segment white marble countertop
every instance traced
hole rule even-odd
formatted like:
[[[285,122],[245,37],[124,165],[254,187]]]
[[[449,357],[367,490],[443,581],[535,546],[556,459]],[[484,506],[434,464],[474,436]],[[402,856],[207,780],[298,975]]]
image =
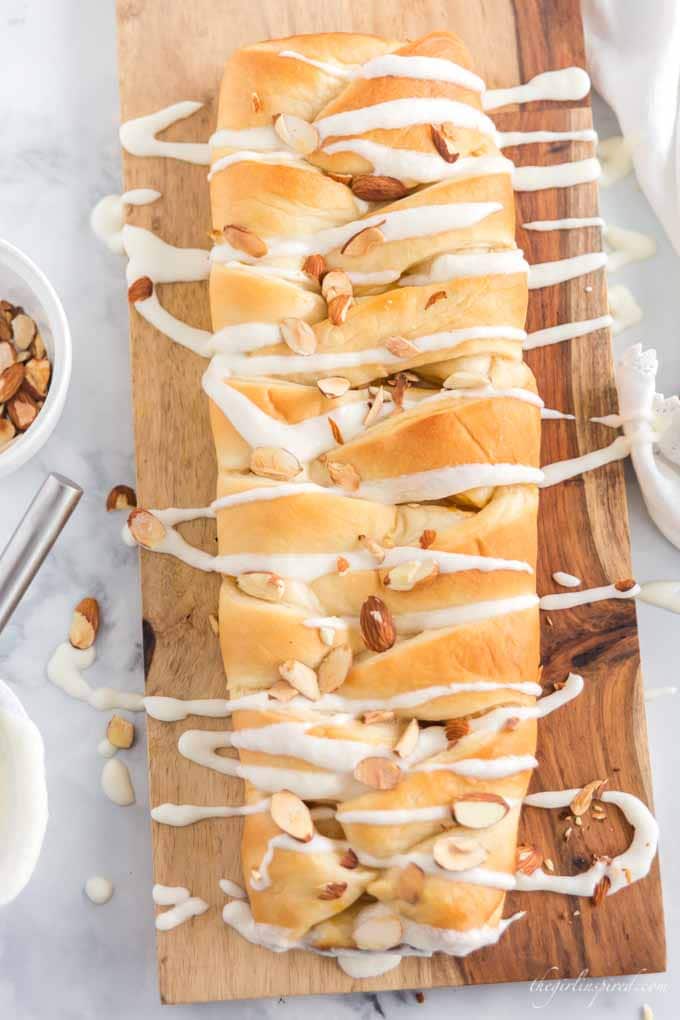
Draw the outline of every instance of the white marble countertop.
[[[121,190],[113,4],[68,0],[5,0],[0,18],[4,54],[0,66],[0,92],[4,97],[0,183],[0,233],[37,260],[63,298],[74,336],[74,376],[66,413],[39,458],[0,485],[0,535],[8,536],[47,470],[61,471],[86,489],[81,505],[0,641],[0,673],[19,695],[44,735],[47,753],[51,817],[43,855],[30,887],[0,917],[0,1016],[5,1020],[148,1020],[171,1015],[161,1008],[157,993],[144,739],[127,755],[137,790],[137,806],[118,809],[99,792],[102,760],[95,751],[108,716],[68,698],[45,680],[45,664],[52,649],[65,635],[73,604],[85,594],[99,598],[104,622],[98,643],[99,659],[89,675],[94,683],[142,690],[137,556],[119,542],[120,517],[103,512],[109,487],[134,478],[125,289],[122,261],[104,250],[89,232],[88,212],[100,195]],[[680,860],[671,851],[680,830],[671,776],[678,764],[679,697],[650,702],[648,713],[657,812],[662,832],[662,862],[669,945],[669,975],[593,983],[591,991],[573,985],[542,991],[521,985],[428,992],[423,1006],[409,993],[177,1007],[171,1016],[191,1020],[215,1016],[312,1018],[320,1008],[333,1020],[349,1016],[434,1017],[449,1011],[515,1020],[532,1008],[545,1008],[557,1020],[588,1007],[590,1017],[638,1017],[642,1002],[652,1003],[656,1020],[677,1015],[673,985],[680,963]],[[659,243],[656,258],[622,269],[615,281],[628,283],[645,310],[644,322],[616,339],[617,351],[638,339],[657,348],[662,366],[660,384],[667,394],[680,391],[678,260],[631,176],[602,194],[603,213],[612,223],[653,233]],[[657,688],[677,681],[676,616],[641,604],[638,609],[646,685]],[[680,579],[680,554],[661,538],[647,518],[634,482],[628,479],[635,573],[639,580]],[[83,895],[83,882],[93,873],[109,876],[117,888],[110,904],[95,908]],[[597,126],[604,137],[617,131],[610,112],[597,103]]]

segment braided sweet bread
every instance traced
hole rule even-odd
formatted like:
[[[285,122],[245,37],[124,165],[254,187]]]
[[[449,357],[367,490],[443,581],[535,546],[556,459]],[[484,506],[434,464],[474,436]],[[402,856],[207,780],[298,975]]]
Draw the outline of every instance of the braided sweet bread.
[[[350,34],[304,36],[247,46],[229,59],[222,84],[210,182],[215,246],[210,281],[211,312],[220,351],[205,375],[219,468],[216,512],[220,555],[234,564],[222,581],[219,612],[220,641],[231,698],[268,690],[267,705],[234,711],[231,743],[238,749],[248,805],[272,799],[244,820],[242,862],[252,917],[241,902],[228,906],[224,916],[251,938],[276,948],[299,944],[344,955],[356,950],[443,951],[461,955],[500,937],[505,893],[514,874],[519,813],[535,761],[536,723],[531,710],[539,689],[539,628],[535,576],[540,407],[533,375],[521,359],[527,296],[526,264],[516,246],[511,164],[501,156],[464,44],[450,33],[436,33],[409,44]]]

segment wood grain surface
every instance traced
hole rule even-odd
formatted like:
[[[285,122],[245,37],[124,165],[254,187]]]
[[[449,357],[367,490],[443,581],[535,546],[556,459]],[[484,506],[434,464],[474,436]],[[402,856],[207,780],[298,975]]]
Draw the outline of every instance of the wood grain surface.
[[[298,952],[278,955],[248,944],[222,923],[219,877],[239,880],[239,820],[219,820],[177,829],[152,824],[155,881],[188,887],[211,904],[207,914],[157,938],[161,998],[170,1003],[249,997],[499,982],[664,970],[664,928],[658,863],[649,877],[595,908],[589,902],[546,893],[509,895],[505,914],[525,908],[528,916],[508,930],[498,945],[459,960],[440,955],[431,960],[411,958],[383,977],[357,982],[344,975],[333,961]],[[490,88],[515,84],[543,70],[585,63],[578,0],[366,0],[362,3],[333,0],[118,0],[119,60],[122,120],[146,114],[179,100],[198,99],[206,104],[193,118],[171,128],[163,137],[206,141],[214,126],[214,101],[224,62],[230,50],[249,41],[303,32],[351,29],[409,39],[441,27],[463,36]],[[542,616],[546,685],[574,669],[584,673],[587,688],[578,700],[539,724],[539,762],[531,790],[573,787],[600,776],[652,803],[634,603],[610,601]],[[206,400],[199,386],[205,362],[167,340],[132,312],[130,329],[139,499],[143,506],[207,506],[214,496],[215,467]],[[217,606],[219,578],[198,573],[171,558],[141,553],[147,693],[192,697],[224,696],[225,686],[218,646],[207,619]],[[629,540],[622,465],[617,463],[544,491],[541,496],[539,592],[556,591],[551,572],[566,569],[592,587],[630,574]],[[546,421],[543,430],[543,463],[571,457],[608,444],[615,434],[587,419],[616,409],[608,331],[600,333],[527,353],[546,405],[577,415],[576,422]],[[130,221],[151,228],[171,244],[208,247],[209,211],[205,169],[176,161],[124,156],[124,188],[155,187],[164,197],[153,206],[128,210]],[[149,720],[150,803],[187,802],[209,805],[240,802],[240,783],[181,759],[176,746],[181,730],[210,724],[194,718],[169,726]],[[588,823],[566,843],[557,813],[525,810],[521,839],[539,844],[561,872],[574,873],[591,853],[620,852],[630,835],[626,823],[611,810],[608,823]],[[600,273],[531,293],[528,330],[605,313],[607,279]],[[595,184],[518,195],[518,221],[597,214]],[[590,109],[587,102],[572,105],[545,103],[494,114],[501,130],[591,126]],[[532,263],[601,248],[598,228],[541,233],[518,230],[518,241]],[[209,327],[206,284],[160,286],[160,301],[175,314],[196,326]],[[558,162],[591,154],[590,143],[560,143],[507,150],[519,164]],[[215,549],[214,524],[197,521],[183,529],[187,539],[207,550]]]

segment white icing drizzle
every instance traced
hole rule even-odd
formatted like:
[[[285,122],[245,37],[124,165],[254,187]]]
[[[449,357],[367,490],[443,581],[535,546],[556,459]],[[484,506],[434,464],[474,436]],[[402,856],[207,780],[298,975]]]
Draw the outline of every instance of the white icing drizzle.
[[[291,151],[271,151],[259,152],[255,150],[241,150],[219,158],[213,163],[207,176],[209,182],[218,173],[233,165],[243,162],[251,162],[264,163],[270,165],[293,165],[297,169],[319,173],[318,169],[302,159],[299,155]]]
[[[162,906],[174,906],[186,902],[190,897],[190,893],[187,888],[179,886],[166,886],[158,883],[153,886],[152,893],[153,902],[157,905]]]
[[[614,584],[583,590],[576,592],[568,592],[542,596],[540,600],[540,609],[548,611],[560,610],[611,599],[626,599],[635,598],[640,592],[640,586],[636,584],[628,590],[622,591],[616,588]]]
[[[187,101],[174,104],[152,114],[127,121],[120,126],[120,145],[129,153],[136,156],[157,156],[172,158],[199,165],[208,165],[210,161],[210,147],[204,143],[171,142],[158,140],[156,135],[178,121],[185,119],[191,116],[205,104],[198,102]]]
[[[403,957],[398,953],[388,953],[368,952],[361,955],[338,954],[336,958],[338,967],[347,975],[355,979],[363,979],[380,976],[396,968],[400,964]]]
[[[675,613],[680,613],[680,581],[654,581],[641,584],[638,597],[640,601],[662,608]]]
[[[395,505],[408,502],[440,499],[478,487],[524,484],[544,484],[544,474],[540,469],[527,465],[499,463],[480,463],[476,464],[463,464],[392,477],[361,482],[355,494],[362,498],[385,504]]]
[[[114,890],[113,883],[107,878],[100,876],[93,876],[88,878],[85,884],[84,889],[86,895],[91,902],[97,905],[103,905],[110,901],[113,895]]]
[[[575,415],[559,411],[555,409],[543,407],[541,410],[541,420],[575,420]]]
[[[210,269],[209,251],[204,249],[179,248],[167,243],[147,229],[127,224],[123,228],[123,240],[125,251],[129,259],[126,274],[129,285],[142,276],[149,276],[154,283],[193,282],[207,280]]]
[[[110,758],[115,756],[118,750],[106,737],[101,740],[97,746],[97,751],[100,756],[106,758]]]
[[[427,183],[499,174],[512,174],[514,168],[511,161],[501,156],[461,157],[453,163],[445,163],[439,155],[416,150],[398,149],[364,138],[347,138],[323,146],[322,151],[331,154],[342,152],[352,152],[371,162],[376,175],[393,176],[400,180]]]
[[[516,166],[513,173],[513,186],[516,191],[527,192],[552,188],[565,188],[595,181],[599,178],[601,171],[599,161],[595,158],[588,158],[559,164],[532,166]]]
[[[607,268],[609,273],[613,273],[633,262],[644,260],[654,255],[656,251],[656,243],[654,239],[644,233],[607,224],[603,231],[603,238],[608,254]]]
[[[191,918],[201,915],[209,909],[209,904],[203,900],[197,897],[189,897],[189,898],[165,911],[157,915],[155,922],[156,929],[159,931],[170,931]]]
[[[545,232],[555,230],[580,229],[590,227],[604,227],[604,220],[600,217],[580,217],[578,218],[571,217],[567,218],[552,220],[540,220],[527,222],[522,224],[523,230],[538,231]]]
[[[143,205],[153,203],[161,197],[161,193],[152,189],[133,189],[121,195],[113,194],[107,195],[100,199],[94,207],[90,215],[90,226],[96,236],[115,254],[124,254],[122,231],[124,223],[124,205]]]
[[[279,51],[279,57],[296,59],[335,77],[346,78],[372,79],[383,77],[397,77],[416,80],[432,80],[451,83],[472,91],[483,92],[486,86],[481,78],[469,70],[447,59],[421,56],[411,56],[396,54],[387,54],[375,57],[360,66],[331,64],[313,59],[293,50]]]
[[[104,793],[111,801],[119,806],[129,806],[135,803],[135,794],[128,768],[119,758],[115,757],[106,761],[103,767],[101,777],[101,786]]]
[[[278,57],[293,59],[306,64],[334,77],[348,79],[357,76],[356,71],[356,65],[340,65],[316,60],[293,50],[281,50],[277,55]]]
[[[558,284],[598,270],[605,267],[607,263],[607,254],[603,252],[593,252],[557,260],[530,265],[528,285],[530,290]]]
[[[598,137],[596,132],[590,128],[580,130],[556,131],[541,130],[529,131],[498,132],[499,147],[504,148],[529,144],[570,140],[575,141],[589,141],[596,142]]]
[[[558,101],[579,100],[585,97],[590,91],[590,80],[586,71],[578,67],[569,67],[558,70],[548,71],[537,75],[525,84],[503,89],[487,90],[482,97],[483,108],[488,111],[504,106],[517,103],[552,100]]]
[[[598,142],[597,152],[603,167],[603,172],[600,181],[601,187],[608,187],[629,174],[633,170],[633,165],[631,148],[626,139],[621,136],[614,136]]]
[[[241,886],[229,879],[220,879],[218,884],[222,892],[226,895],[232,898],[242,900],[247,899],[247,893]]]
[[[459,128],[470,128],[495,139],[496,133],[492,120],[482,112],[465,103],[445,98],[430,98],[412,97],[391,100],[369,106],[337,113],[317,120],[314,124],[322,142],[327,138],[362,134],[375,130],[394,130],[422,124],[450,123]]]
[[[644,698],[645,702],[649,703],[662,697],[678,694],[678,688],[674,686],[667,686],[656,688],[646,689],[644,693]]]
[[[190,804],[183,804],[165,803],[152,808],[151,813],[152,819],[160,824],[168,825],[174,827],[184,827],[202,821],[210,819],[228,819],[234,817],[240,817],[269,811],[270,798],[265,798],[255,803],[239,806],[201,806]]]
[[[629,288],[622,284],[608,288],[609,311],[612,317],[612,332],[615,337],[628,328],[637,324],[642,320],[643,312]]]
[[[579,587],[582,583],[581,579],[574,575],[561,571],[555,571],[552,575],[554,581],[561,586],[571,588]]]
[[[609,328],[613,321],[610,315],[605,315],[593,319],[561,324],[535,331],[529,334],[523,345],[524,351],[568,340],[579,338],[601,329]]]
[[[209,147],[214,148],[231,148],[239,150],[243,149],[258,151],[280,151],[282,140],[271,125],[257,127],[241,129],[221,129],[215,132],[209,139]]]
[[[48,663],[47,674],[50,681],[70,696],[82,701],[101,711],[106,711],[117,708],[132,711],[143,711],[143,695],[130,692],[120,691],[107,687],[93,689],[82,675],[82,671],[88,668],[95,660],[96,654],[94,646],[84,650],[75,649],[68,641],[58,646]]]
[[[529,273],[530,277],[534,267],[529,267],[524,258],[523,252],[519,249],[510,249],[503,251],[438,255],[432,262],[427,271],[403,276],[399,282],[399,286],[426,286],[432,283],[443,282],[458,278],[500,274]]]
[[[615,461],[623,459],[630,453],[631,445],[629,438],[619,436],[608,446],[591,452],[576,458],[560,461],[547,465],[543,469],[543,480],[539,483],[540,487],[548,487],[583,473]]]

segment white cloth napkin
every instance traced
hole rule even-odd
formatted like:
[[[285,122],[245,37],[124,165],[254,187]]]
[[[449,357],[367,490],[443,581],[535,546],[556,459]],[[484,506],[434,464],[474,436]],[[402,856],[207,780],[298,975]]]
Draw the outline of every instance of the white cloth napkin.
[[[615,111],[624,135],[632,148],[633,160],[639,182],[676,249],[680,254],[680,0],[582,0],[582,4],[589,69],[595,87]]]

